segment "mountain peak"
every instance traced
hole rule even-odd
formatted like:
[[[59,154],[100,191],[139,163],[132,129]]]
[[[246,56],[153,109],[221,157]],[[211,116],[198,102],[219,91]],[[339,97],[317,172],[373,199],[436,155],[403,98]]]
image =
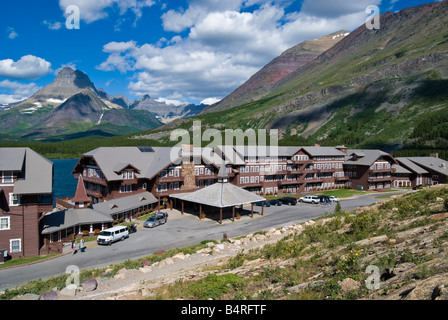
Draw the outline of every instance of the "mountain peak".
[[[67,99],[80,92],[86,89],[97,93],[97,91],[93,83],[87,75],[83,72],[79,70],[75,70],[70,67],[64,67],[58,74],[56,78],[53,82],[37,92],[32,97],[38,101],[44,102],[49,99],[58,99],[62,100]]]

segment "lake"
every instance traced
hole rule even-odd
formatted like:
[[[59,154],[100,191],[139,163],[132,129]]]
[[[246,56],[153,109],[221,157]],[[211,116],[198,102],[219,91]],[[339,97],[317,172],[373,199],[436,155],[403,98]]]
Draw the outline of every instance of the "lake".
[[[72,173],[72,171],[79,159],[52,159],[54,166],[54,175],[53,188],[54,198],[71,197],[75,195],[77,185],[77,181]]]

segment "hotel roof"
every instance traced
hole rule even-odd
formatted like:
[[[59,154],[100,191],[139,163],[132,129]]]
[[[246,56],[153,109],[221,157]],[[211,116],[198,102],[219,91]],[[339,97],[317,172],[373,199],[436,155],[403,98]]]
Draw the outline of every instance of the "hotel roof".
[[[14,183],[14,194],[20,195],[27,194],[52,194],[53,178],[53,163],[36,152],[29,148],[0,148],[0,171],[19,171],[19,180]]]
[[[346,160],[343,164],[354,165],[371,166],[376,160],[383,156],[390,157],[395,164],[395,161],[391,155],[383,151],[379,150],[371,150],[347,149]]]
[[[170,197],[182,200],[211,206],[221,208],[236,206],[265,200],[264,198],[246,190],[227,182],[219,182],[199,190],[190,193],[186,193],[170,195]]]

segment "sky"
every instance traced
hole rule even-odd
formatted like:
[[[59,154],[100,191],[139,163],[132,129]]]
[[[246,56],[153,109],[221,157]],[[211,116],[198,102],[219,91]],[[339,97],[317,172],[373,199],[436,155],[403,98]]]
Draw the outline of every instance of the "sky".
[[[372,4],[378,6],[381,12],[396,11],[435,0],[302,0],[298,1],[286,0],[97,0],[0,0],[0,104],[8,104],[26,99],[39,89],[52,82],[62,67],[67,66],[86,72],[97,88],[101,88],[111,95],[125,95],[129,100],[138,99],[147,93],[154,99],[178,104],[182,103],[211,104],[227,96],[278,55],[302,41],[315,39],[340,30],[352,31],[364,23],[369,15],[365,9]]]

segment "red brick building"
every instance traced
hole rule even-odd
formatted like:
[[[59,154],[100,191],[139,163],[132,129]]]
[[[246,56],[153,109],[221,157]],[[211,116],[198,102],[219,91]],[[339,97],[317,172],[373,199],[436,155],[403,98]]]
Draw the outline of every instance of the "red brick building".
[[[12,258],[23,257],[39,255],[39,251],[42,244],[40,236],[40,224],[41,220],[46,213],[53,211],[53,196],[52,192],[53,182],[53,164],[49,161],[29,148],[0,148],[0,249],[5,249]]]

